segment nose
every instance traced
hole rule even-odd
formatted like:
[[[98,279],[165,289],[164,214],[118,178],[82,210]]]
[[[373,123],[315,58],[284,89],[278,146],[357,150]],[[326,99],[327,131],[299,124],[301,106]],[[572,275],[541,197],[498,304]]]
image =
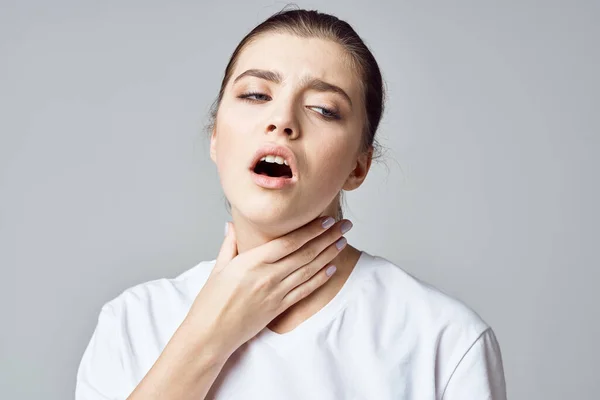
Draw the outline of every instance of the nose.
[[[284,124],[269,124],[267,128],[267,133],[272,133],[276,134],[279,132],[283,132],[290,139],[296,139],[298,136],[298,129],[283,125]]]
[[[274,115],[273,114],[267,124],[266,130],[265,134],[282,134],[288,137],[288,139],[293,140],[297,139],[300,133],[299,126],[295,119],[294,113],[291,106],[288,109],[284,110],[280,107]]]

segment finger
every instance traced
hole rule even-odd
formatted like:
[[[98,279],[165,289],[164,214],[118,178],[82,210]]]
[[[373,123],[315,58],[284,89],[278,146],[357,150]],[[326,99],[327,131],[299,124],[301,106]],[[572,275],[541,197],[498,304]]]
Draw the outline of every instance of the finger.
[[[281,281],[276,290],[281,290],[282,296],[288,293],[296,287],[304,283],[310,279],[326,265],[330,263],[343,249],[347,243],[346,239],[343,237],[335,243],[329,246],[317,256],[314,260],[303,266],[295,269]]]
[[[280,307],[280,313],[284,311],[291,306],[309,295],[328,281],[335,271],[335,268],[330,269],[331,265],[328,265],[317,272],[315,275],[306,282],[296,287],[283,297]],[[326,274],[330,270],[331,275]]]
[[[287,234],[272,240],[260,246],[255,248],[256,256],[266,263],[273,263],[281,259],[297,250],[309,241],[313,239],[329,229],[336,221],[331,217],[319,217],[314,220]]]
[[[216,261],[213,271],[217,268],[221,269],[229,263],[238,253],[236,237],[234,227],[232,223],[226,221],[226,232],[225,237],[223,241],[218,255]]]
[[[312,262],[329,247],[331,252],[327,254],[332,254],[331,251],[335,252],[331,247],[334,243],[338,243],[337,250],[338,252],[342,250],[345,244],[345,239],[341,239],[342,235],[352,227],[352,223],[348,220],[341,220],[323,234],[315,238],[296,251],[290,254],[276,262],[273,268],[282,280],[296,270]],[[327,259],[319,266],[322,266],[332,259]]]

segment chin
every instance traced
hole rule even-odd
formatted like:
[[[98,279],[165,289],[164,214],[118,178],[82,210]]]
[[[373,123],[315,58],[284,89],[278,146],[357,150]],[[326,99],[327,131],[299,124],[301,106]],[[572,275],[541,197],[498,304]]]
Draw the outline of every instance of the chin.
[[[316,210],[324,210],[327,206],[308,201],[311,196],[299,196],[299,191],[293,191],[266,189],[252,184],[249,188],[239,181],[223,187],[226,196],[232,206],[232,215],[237,215],[258,226],[287,228],[292,229],[304,224],[317,217],[321,212]]]
[[[283,199],[278,199],[274,196],[255,194],[250,195],[241,196],[241,200],[237,202],[232,202],[232,207],[235,207],[239,214],[246,219],[257,224],[266,224],[279,223],[293,217],[297,208],[289,200]]]
[[[313,218],[305,208],[300,206],[297,202],[275,201],[273,197],[252,195],[252,199],[246,197],[241,203],[232,203],[232,208],[235,207],[237,214],[259,228],[264,227],[263,231],[269,231],[277,233],[290,231],[308,222]]]

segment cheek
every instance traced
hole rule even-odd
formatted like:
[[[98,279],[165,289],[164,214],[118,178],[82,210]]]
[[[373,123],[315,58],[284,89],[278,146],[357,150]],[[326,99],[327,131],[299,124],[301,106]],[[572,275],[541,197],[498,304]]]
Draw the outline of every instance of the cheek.
[[[220,175],[229,174],[240,169],[240,166],[248,156],[244,152],[245,143],[243,143],[243,132],[240,132],[240,128],[229,123],[229,121],[223,120],[219,122],[217,133],[217,141],[216,145],[217,165]]]
[[[227,97],[221,105],[221,109],[223,112],[222,119],[228,123],[234,125],[244,123],[240,121],[251,121],[256,120],[258,111],[261,107],[243,101],[239,99],[234,99]]]
[[[231,105],[225,104],[219,112],[217,120],[217,148],[218,154],[224,154],[227,158],[231,158],[247,157],[247,154],[238,154],[242,151],[249,148],[247,143],[251,137],[252,127],[249,119],[241,114]]]
[[[312,173],[319,178],[314,180],[317,185],[327,191],[336,191],[342,186],[349,174],[351,169],[351,164],[350,160],[353,149],[346,145],[342,146],[338,143],[334,144],[321,146],[317,152],[314,152],[313,164],[315,167]]]

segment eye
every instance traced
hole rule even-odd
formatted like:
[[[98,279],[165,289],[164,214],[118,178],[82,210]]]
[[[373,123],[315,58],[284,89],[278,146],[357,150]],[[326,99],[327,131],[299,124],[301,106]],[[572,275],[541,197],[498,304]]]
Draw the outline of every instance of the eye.
[[[321,110],[321,112],[317,111],[324,119],[331,120],[337,120],[341,119],[340,113],[334,110],[324,107],[313,106],[309,106],[306,108]],[[270,100],[270,96],[259,92],[248,92],[242,94],[237,97],[246,101],[254,102],[259,101],[266,101]]]
[[[339,112],[338,112],[334,110],[323,107],[314,107],[312,106],[308,108],[314,109],[318,109],[322,110],[322,112],[318,112],[326,119],[336,119],[336,120],[341,118]]]
[[[238,98],[250,101],[267,101],[269,97],[269,96],[262,93],[256,92],[250,92],[239,95]],[[254,97],[259,97],[257,98],[252,98]]]

